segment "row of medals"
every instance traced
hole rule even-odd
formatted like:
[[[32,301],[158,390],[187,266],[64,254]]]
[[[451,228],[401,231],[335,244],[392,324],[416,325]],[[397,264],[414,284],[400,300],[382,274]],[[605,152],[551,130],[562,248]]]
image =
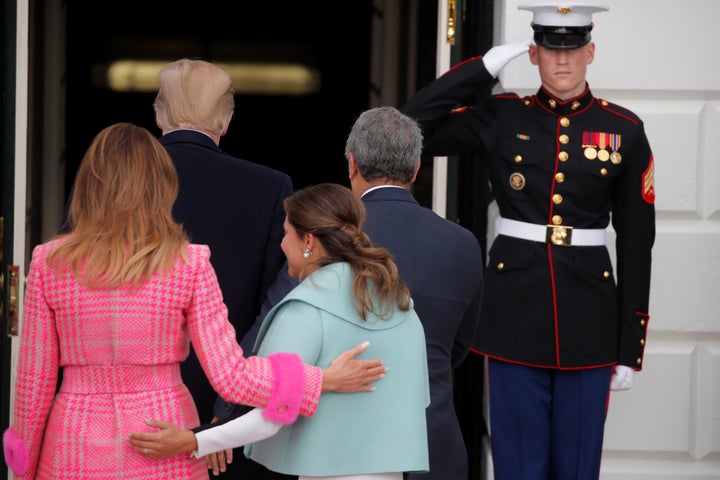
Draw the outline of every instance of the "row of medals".
[[[584,155],[587,159],[591,160],[595,160],[596,158],[602,162],[605,162],[609,160],[616,165],[620,164],[622,160],[622,157],[620,153],[616,151],[609,152],[608,150],[604,149],[598,149],[594,146],[584,146]]]

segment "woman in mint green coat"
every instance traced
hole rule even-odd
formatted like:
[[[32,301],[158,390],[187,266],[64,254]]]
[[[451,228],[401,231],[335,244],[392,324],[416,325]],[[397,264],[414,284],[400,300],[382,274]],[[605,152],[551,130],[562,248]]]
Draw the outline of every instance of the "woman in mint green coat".
[[[158,422],[161,429],[152,448],[168,455],[189,451],[198,456],[247,444],[244,454],[273,471],[297,476],[302,479],[402,480],[403,472],[429,470],[425,409],[430,402],[425,342],[423,328],[413,308],[409,292],[398,276],[397,269],[387,249],[373,247],[362,229],[365,219],[364,205],[347,188],[334,184],[320,184],[299,190],[285,200],[285,233],[281,246],[287,258],[290,275],[302,282],[267,314],[257,339],[258,354],[264,356],[279,352],[296,352],[304,362],[324,368],[341,352],[363,341],[369,341],[368,355],[383,359],[389,370],[373,391],[354,394],[328,393],[323,395],[316,413],[311,418],[296,418],[301,404],[288,401],[278,409],[288,412],[281,424],[267,420],[261,408],[225,423],[193,432],[176,430],[172,425]],[[285,369],[275,380],[286,385],[295,380],[298,390],[305,380],[296,372]]]

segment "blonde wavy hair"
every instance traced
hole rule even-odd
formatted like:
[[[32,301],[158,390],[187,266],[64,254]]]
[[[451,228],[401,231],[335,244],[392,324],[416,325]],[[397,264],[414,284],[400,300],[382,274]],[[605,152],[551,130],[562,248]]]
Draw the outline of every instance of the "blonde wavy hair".
[[[172,130],[184,128],[204,130],[219,136],[225,132],[234,112],[234,93],[231,76],[228,71],[206,61],[183,58],[164,66],[159,75],[159,90],[154,103],[154,107],[158,123],[163,130]]]
[[[172,218],[172,208],[178,193],[178,180],[173,162],[160,142],[147,129],[128,123],[117,123],[104,129],[95,137],[85,155],[77,173],[68,219],[70,230],[48,257],[48,264],[57,271],[69,267],[80,283],[90,288],[114,288],[126,285],[137,286],[148,280],[155,273],[170,270],[179,257],[185,259],[188,240],[181,225]]]

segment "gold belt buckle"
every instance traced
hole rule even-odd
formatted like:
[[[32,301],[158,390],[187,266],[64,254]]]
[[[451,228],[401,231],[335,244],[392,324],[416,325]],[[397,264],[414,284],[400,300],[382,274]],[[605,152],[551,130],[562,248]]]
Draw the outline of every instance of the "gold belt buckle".
[[[573,227],[569,226],[557,225],[547,225],[546,234],[546,242],[554,245],[563,246],[571,246],[572,232]]]

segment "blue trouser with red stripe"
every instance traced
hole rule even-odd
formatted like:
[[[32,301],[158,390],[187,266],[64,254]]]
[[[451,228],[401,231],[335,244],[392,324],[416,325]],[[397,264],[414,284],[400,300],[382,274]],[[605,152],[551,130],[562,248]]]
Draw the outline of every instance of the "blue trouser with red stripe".
[[[562,370],[531,367],[489,359],[490,433],[495,480],[597,480],[599,475],[612,366],[578,370]]]

